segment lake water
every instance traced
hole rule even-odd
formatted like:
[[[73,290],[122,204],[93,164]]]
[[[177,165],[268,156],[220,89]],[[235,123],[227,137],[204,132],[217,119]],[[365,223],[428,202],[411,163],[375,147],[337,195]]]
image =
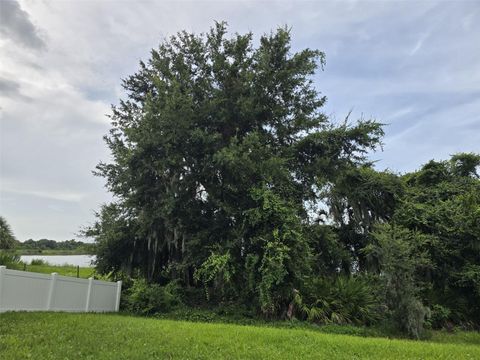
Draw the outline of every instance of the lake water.
[[[40,259],[53,265],[65,265],[65,264],[83,267],[90,267],[93,260],[95,260],[95,255],[22,255],[20,260],[26,263],[30,264],[33,259]]]

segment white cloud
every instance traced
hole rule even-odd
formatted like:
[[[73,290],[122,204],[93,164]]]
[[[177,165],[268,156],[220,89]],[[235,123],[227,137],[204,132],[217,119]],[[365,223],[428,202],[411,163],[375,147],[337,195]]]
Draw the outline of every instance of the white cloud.
[[[19,188],[14,185],[10,184],[6,184],[6,181],[2,181],[2,191],[15,194],[28,195],[43,198],[62,201],[75,202],[79,202],[85,198],[86,194],[81,193],[69,192],[65,192],[53,190],[47,190],[27,189],[23,187]]]
[[[16,1],[0,1],[0,34],[3,34],[6,40],[17,43],[23,46],[36,49],[40,49],[44,47],[44,41],[39,35],[35,26],[31,21],[27,12],[22,9]]]
[[[425,33],[421,35],[420,36],[415,45],[412,49],[409,54],[411,56],[415,55],[422,47],[426,39],[429,37],[430,33]]]

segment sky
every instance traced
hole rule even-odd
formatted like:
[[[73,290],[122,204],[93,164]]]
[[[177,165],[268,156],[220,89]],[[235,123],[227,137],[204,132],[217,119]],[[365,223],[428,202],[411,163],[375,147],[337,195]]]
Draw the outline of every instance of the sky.
[[[227,20],[230,33],[252,31],[257,41],[260,35],[285,25],[292,27],[292,51],[308,47],[325,51],[327,63],[325,69],[315,75],[315,86],[329,99],[323,111],[339,122],[352,110],[350,119],[373,118],[385,124],[384,150],[370,155],[378,168],[401,173],[414,170],[431,159],[442,160],[457,152],[480,152],[480,1],[255,1],[110,1],[0,0],[0,216],[7,218],[18,240],[46,238],[60,240],[75,238],[80,228],[94,222],[94,212],[111,199],[104,187],[104,180],[93,176],[92,172],[99,161],[108,161],[110,155],[101,137],[108,132],[110,107],[122,98],[121,79],[137,71],[139,60],[148,58],[150,49],[157,47],[162,40],[181,30],[204,33],[217,21]]]

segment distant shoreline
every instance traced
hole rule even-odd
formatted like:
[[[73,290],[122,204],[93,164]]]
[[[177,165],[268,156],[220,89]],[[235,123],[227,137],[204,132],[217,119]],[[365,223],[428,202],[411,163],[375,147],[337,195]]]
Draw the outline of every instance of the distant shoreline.
[[[85,250],[83,249],[78,249],[81,251],[75,250],[49,250],[27,249],[18,249],[17,248],[16,253],[21,256],[24,255],[40,255],[44,256],[53,255],[94,255],[96,254],[85,252]]]

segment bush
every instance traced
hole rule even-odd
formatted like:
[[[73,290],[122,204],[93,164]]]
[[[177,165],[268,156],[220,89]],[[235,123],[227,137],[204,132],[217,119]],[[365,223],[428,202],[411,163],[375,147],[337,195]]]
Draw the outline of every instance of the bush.
[[[37,265],[41,266],[48,265],[48,264],[45,260],[41,259],[32,259],[30,265]]]
[[[20,257],[19,255],[12,251],[4,250],[0,250],[0,265],[3,265],[9,267],[17,267],[20,263]]]
[[[380,306],[374,295],[374,291],[372,287],[365,279],[358,277],[340,277],[334,280],[321,278],[314,278],[303,290],[303,294],[297,293],[294,301],[298,309],[300,317],[309,321],[322,324],[347,324],[368,325],[378,321],[380,314]]]
[[[234,270],[231,263],[231,257],[229,253],[222,255],[217,254],[212,252],[205,262],[195,271],[194,276],[195,280],[203,283],[207,300],[210,300],[211,294],[210,295],[209,286],[214,292],[217,290],[223,299],[225,292],[225,287],[230,283]]]
[[[414,297],[410,297],[404,296],[399,303],[393,314],[395,323],[396,323],[401,331],[413,338],[419,339],[425,336],[424,326],[430,314],[429,308],[424,306],[421,301]]]
[[[429,236],[395,225],[377,225],[372,235],[374,241],[362,250],[369,259],[376,259],[380,267],[380,276],[384,301],[387,308],[387,313],[393,324],[399,331],[413,338],[419,339],[424,336],[424,325],[429,316],[430,310],[421,303],[420,296],[421,285],[415,275],[433,267],[424,247],[432,240]]]
[[[132,285],[132,286],[125,290],[124,297],[123,309],[134,314],[145,315],[151,315],[157,313],[170,311],[175,307],[182,304],[179,285],[175,282],[171,282],[165,286],[161,286],[158,284],[149,284],[143,279],[134,279]]]
[[[441,305],[437,304],[436,304],[431,307],[431,313],[428,321],[428,325],[432,328],[435,329],[439,329],[443,328],[447,325],[447,321],[450,319],[451,311],[450,309]]]

